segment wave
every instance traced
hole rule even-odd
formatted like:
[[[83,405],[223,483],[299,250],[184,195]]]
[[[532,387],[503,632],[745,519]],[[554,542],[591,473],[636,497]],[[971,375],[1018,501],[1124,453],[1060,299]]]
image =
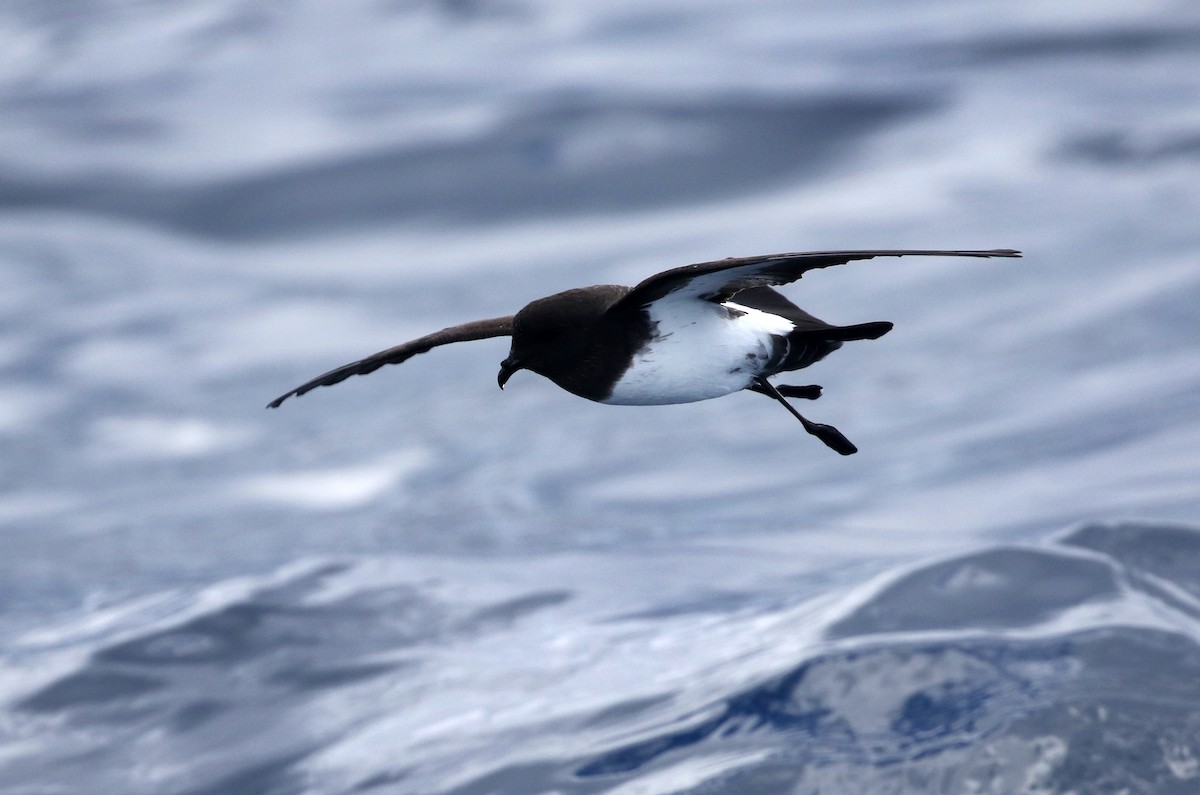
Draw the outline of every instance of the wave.
[[[85,661],[13,701],[9,726],[19,726],[24,752],[8,756],[3,780],[56,782],[60,792],[87,791],[96,781],[124,792],[512,792],[948,792],[1193,791],[1200,773],[1200,530],[1136,522],[1083,525],[1043,545],[994,547],[898,569],[836,595],[796,602],[717,595],[686,610],[616,611],[602,591],[629,586],[609,573],[566,572],[577,586],[530,588],[516,564],[498,577],[493,564],[473,568],[459,561],[432,575],[415,563],[351,561],[297,564],[264,585],[217,585],[182,609],[185,616],[110,633],[88,645]],[[153,787],[138,778],[150,757],[159,768]]]
[[[537,217],[645,210],[746,194],[823,175],[847,160],[869,136],[942,105],[932,94],[859,93],[813,96],[710,97],[618,100],[601,97],[560,98],[511,109],[505,119],[463,140],[403,142],[364,152],[343,151],[323,161],[309,162],[197,184],[170,184],[131,174],[38,178],[0,173],[0,211],[72,211],[146,224],[198,236],[236,241],[304,237],[363,227],[422,221],[500,222]]]

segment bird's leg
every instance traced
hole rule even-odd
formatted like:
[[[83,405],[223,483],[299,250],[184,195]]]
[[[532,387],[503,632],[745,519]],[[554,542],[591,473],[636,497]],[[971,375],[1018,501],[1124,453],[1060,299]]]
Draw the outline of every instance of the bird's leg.
[[[821,384],[805,384],[804,387],[793,387],[787,384],[776,384],[775,387],[783,397],[803,397],[804,400],[815,400],[821,396]],[[763,391],[763,395],[769,395],[768,391]]]
[[[818,385],[806,385],[802,386],[786,385],[779,385],[775,387],[782,396],[792,398],[799,398],[811,400],[818,399],[822,393],[822,387]]]
[[[784,406],[795,418],[799,420],[806,431],[820,440],[836,452],[844,456],[856,453],[857,449],[843,434],[831,425],[811,422],[804,417],[790,405],[778,389],[762,377],[756,377],[750,388],[762,394],[768,395]]]
[[[784,385],[778,385],[774,387],[783,397],[799,398],[813,400],[818,399],[822,393],[822,387],[819,385],[806,385],[802,386]],[[757,383],[753,383],[746,388],[754,392],[772,397],[771,393],[762,388]]]

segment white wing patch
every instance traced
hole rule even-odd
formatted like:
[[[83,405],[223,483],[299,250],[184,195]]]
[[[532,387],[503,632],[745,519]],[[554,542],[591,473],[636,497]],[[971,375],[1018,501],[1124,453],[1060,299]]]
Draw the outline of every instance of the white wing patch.
[[[714,398],[744,389],[762,372],[772,357],[776,337],[785,336],[796,327],[785,318],[732,302],[717,304],[679,293],[672,293],[650,304],[647,309],[656,334],[634,357],[633,362],[614,387],[612,394],[601,402],[620,405],[654,405],[692,402]]]

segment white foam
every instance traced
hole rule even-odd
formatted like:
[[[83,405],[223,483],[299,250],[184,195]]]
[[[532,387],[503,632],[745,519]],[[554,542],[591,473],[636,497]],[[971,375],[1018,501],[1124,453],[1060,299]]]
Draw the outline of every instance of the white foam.
[[[326,511],[341,511],[368,505],[386,493],[395,490],[405,478],[424,467],[428,459],[427,452],[414,449],[386,456],[371,463],[342,467],[303,470],[251,477],[237,487],[236,493],[243,498],[254,501],[278,504],[307,510]]]

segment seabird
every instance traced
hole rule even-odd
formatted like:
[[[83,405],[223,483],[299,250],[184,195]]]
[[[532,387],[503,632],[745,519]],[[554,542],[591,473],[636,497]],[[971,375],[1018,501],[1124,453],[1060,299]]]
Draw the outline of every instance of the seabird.
[[[515,314],[456,325],[382,351],[324,373],[268,403],[274,409],[289,398],[397,363],[441,345],[511,335],[510,353],[501,363],[497,381],[502,390],[512,375],[522,369],[542,375],[570,393],[598,402],[619,405],[653,405],[695,402],[747,389],[778,401],[813,435],[839,454],[852,455],[858,449],[835,427],[807,420],[786,398],[818,399],[820,385],[774,385],[767,379],[780,373],[809,367],[848,341],[876,339],[892,329],[893,323],[880,321],[842,326],[829,324],[808,313],[771,288],[796,281],[807,271],[878,257],[927,256],[972,257],[1020,257],[1020,252],[1009,249],[985,250],[878,250],[786,253],[718,260],[669,269],[650,277],[634,287],[601,285],[572,289],[531,302]]]

